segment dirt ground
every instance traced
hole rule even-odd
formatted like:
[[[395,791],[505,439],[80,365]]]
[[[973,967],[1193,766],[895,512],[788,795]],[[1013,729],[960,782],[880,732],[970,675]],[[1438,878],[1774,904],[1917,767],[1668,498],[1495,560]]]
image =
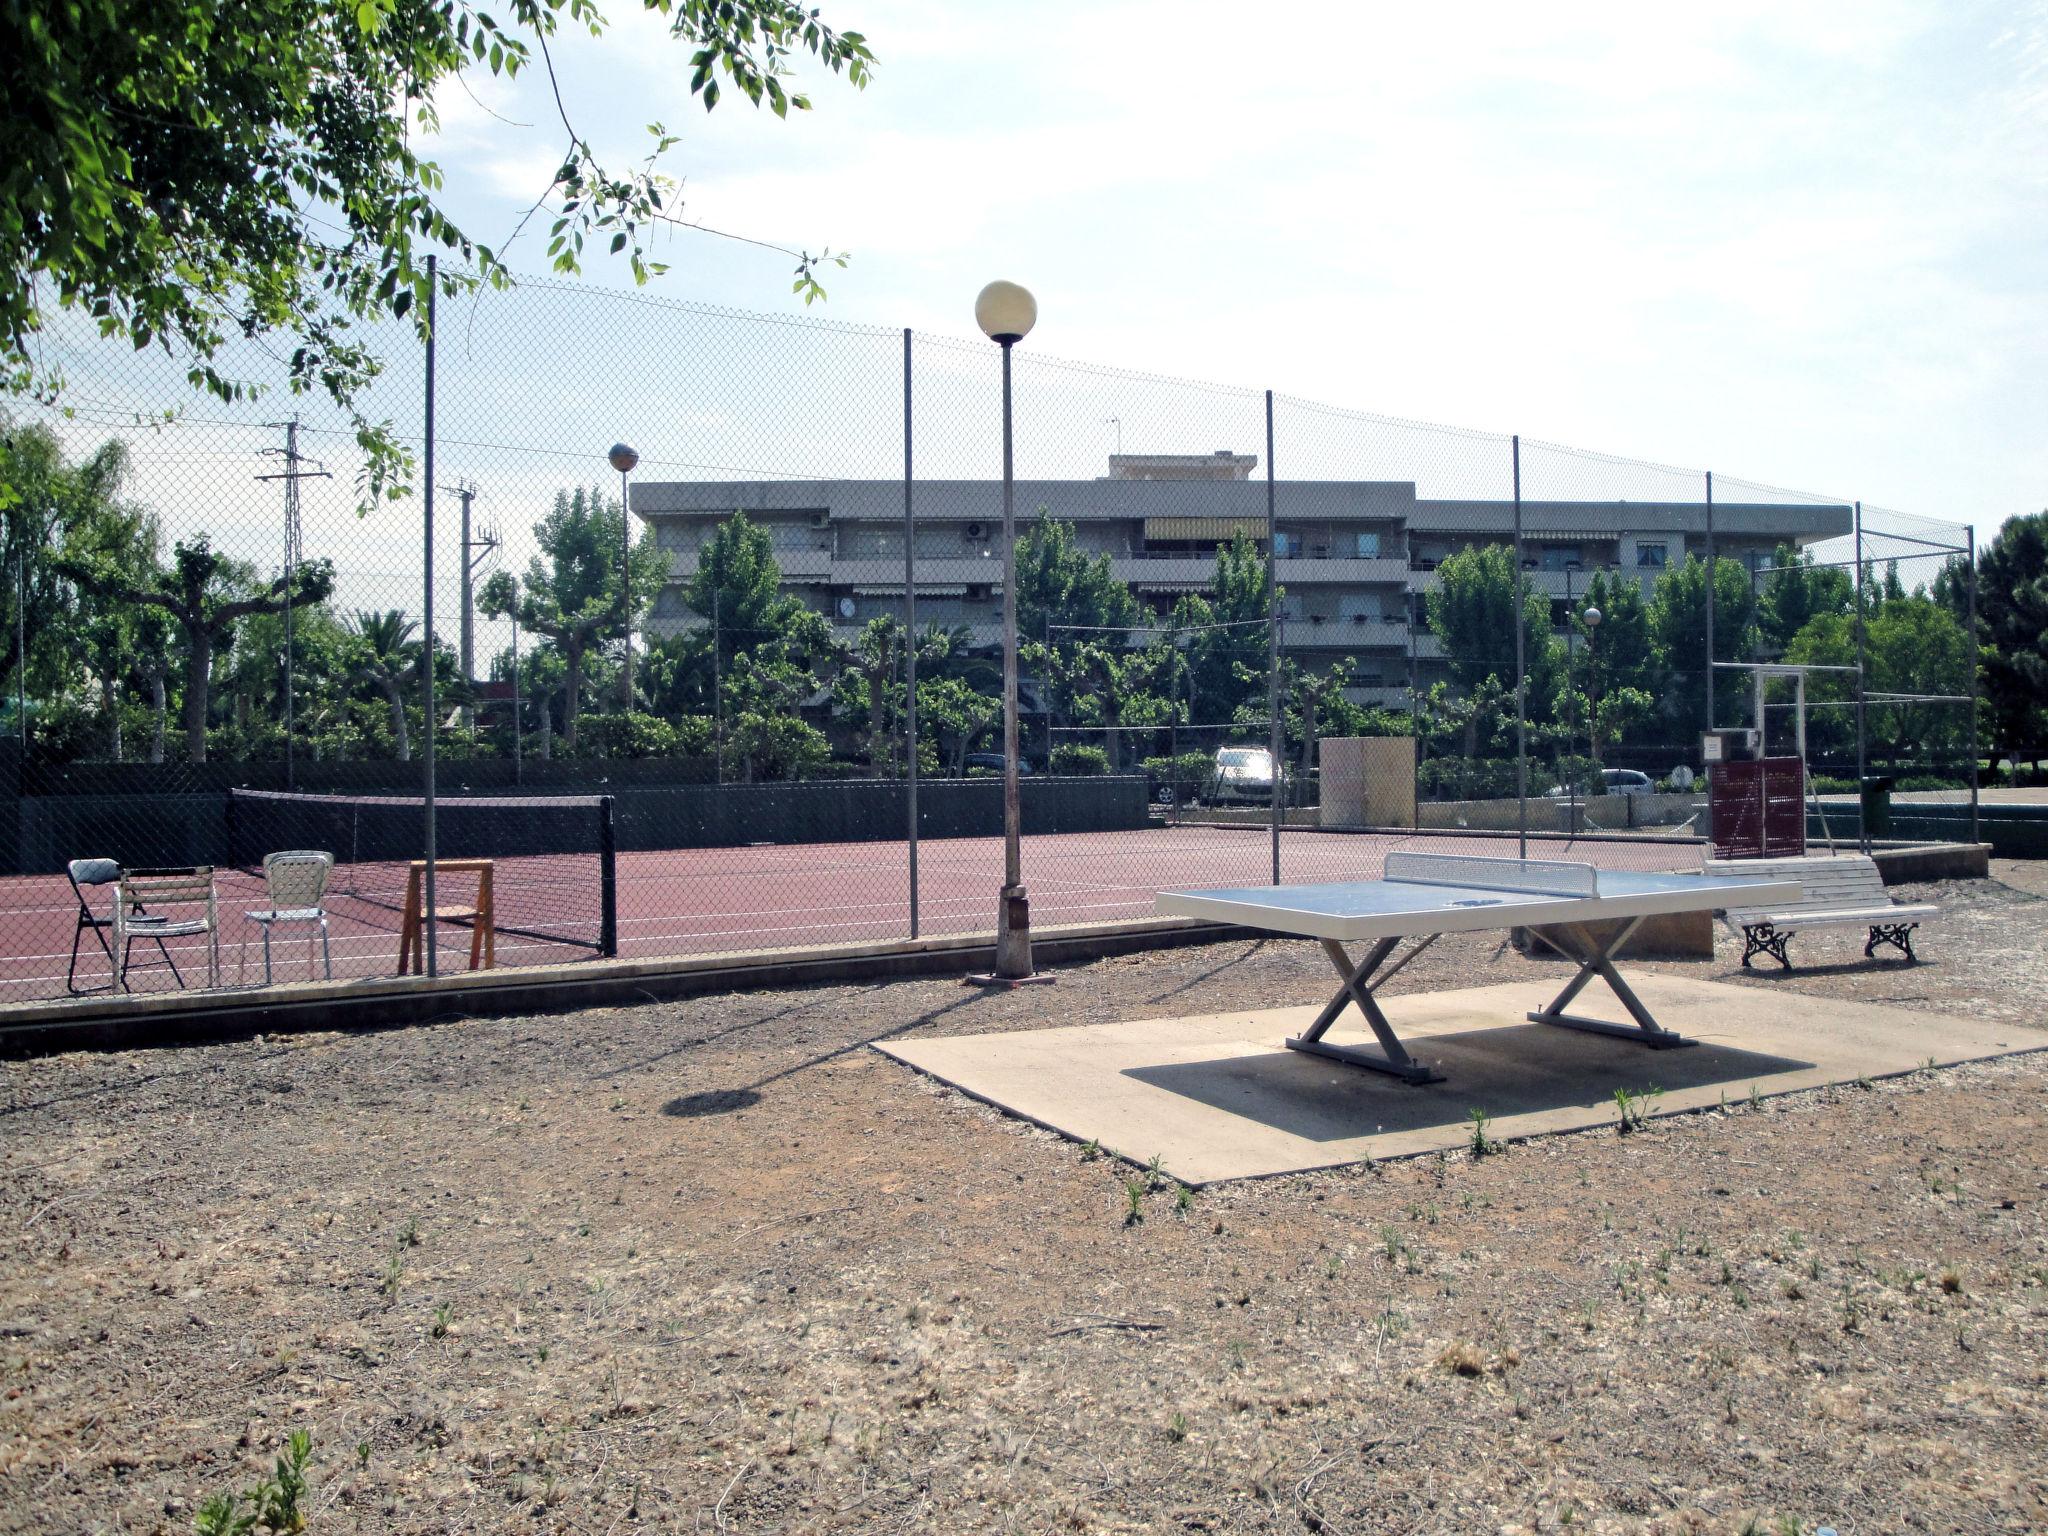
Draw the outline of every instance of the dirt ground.
[[[189,1532],[203,1500],[256,1482],[293,1429],[312,1435],[308,1529],[319,1532],[937,1531],[1680,1532],[2030,1532],[2048,1528],[2048,1056],[2038,1055],[1501,1150],[1224,1187],[1191,1195],[959,1097],[864,1048],[911,1032],[1013,1029],[1323,999],[1328,967],[1312,944],[1230,942],[1085,964],[1046,987],[989,995],[941,979],[745,994],[566,1015],[0,1064],[0,1530]],[[1999,880],[1925,887],[1952,915],[1922,936],[1926,965],[1866,964],[1846,932],[1814,939],[1791,978],[1744,977],[1732,958],[1655,967],[1778,989],[1792,1008],[1847,995],[2048,1030],[2048,900]],[[1445,940],[1399,976],[1395,991],[1547,972],[1483,935]]]

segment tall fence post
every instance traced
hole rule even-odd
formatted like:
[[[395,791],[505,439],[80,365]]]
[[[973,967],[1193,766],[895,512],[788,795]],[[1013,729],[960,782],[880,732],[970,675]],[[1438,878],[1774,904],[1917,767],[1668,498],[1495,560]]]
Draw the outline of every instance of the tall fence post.
[[[1519,437],[1518,433],[1511,440],[1513,487],[1513,610],[1512,619],[1515,641],[1515,679],[1514,688],[1517,755],[1518,857],[1526,859],[1528,855],[1528,803],[1526,705],[1526,594],[1524,588],[1524,554]]]
[[[903,331],[903,483],[906,687],[906,767],[908,862],[909,934],[914,940],[920,933],[917,678],[917,642],[913,502],[913,438],[912,434],[913,334],[908,326]]]
[[[1966,525],[1966,581],[1965,585],[1969,723],[1968,734],[1968,751],[1970,810],[1970,842],[1980,842],[1979,733],[1979,676],[1980,654],[1977,621],[1977,585],[1974,525]]]
[[[1864,781],[1868,773],[1866,718],[1866,601],[1862,510],[1860,500],[1853,505],[1854,578],[1853,589],[1855,614],[1854,633],[1856,652],[1855,712],[1856,738],[1857,788],[1859,796],[1859,850],[1868,854],[1871,846],[1869,826],[1861,808]]]
[[[434,577],[435,397],[437,258],[431,254],[427,258],[426,343],[424,385],[423,638],[422,676],[423,698],[423,780],[424,900],[421,941],[425,947],[426,975],[437,976],[437,942],[436,855],[437,851],[434,677]]]
[[[1706,570],[1705,605],[1705,706],[1704,732],[1711,733],[1715,726],[1715,659],[1716,583],[1718,564],[1714,517],[1713,476],[1711,470],[1705,473],[1705,525],[1704,530]],[[1761,758],[1763,745],[1760,741],[1757,749]]]
[[[1281,828],[1283,817],[1283,779],[1282,726],[1280,698],[1280,616],[1277,610],[1277,557],[1276,492],[1274,454],[1274,394],[1269,388],[1265,393],[1266,477],[1266,526],[1267,548],[1266,590],[1269,642],[1268,696],[1269,710],[1269,750],[1273,777],[1271,795],[1271,881],[1276,886],[1281,883]]]

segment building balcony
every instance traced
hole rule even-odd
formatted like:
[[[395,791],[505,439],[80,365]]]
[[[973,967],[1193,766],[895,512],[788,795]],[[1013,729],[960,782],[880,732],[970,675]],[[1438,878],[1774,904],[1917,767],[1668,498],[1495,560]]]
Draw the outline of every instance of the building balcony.
[[[1402,622],[1368,618],[1361,620],[1342,615],[1321,617],[1311,616],[1287,618],[1283,634],[1283,644],[1290,649],[1319,649],[1342,650],[1399,648],[1405,652],[1409,639],[1409,627]]]
[[[1410,575],[1406,559],[1386,558],[1324,558],[1283,556],[1277,563],[1276,577],[1282,585],[1297,586],[1321,584],[1358,585],[1404,585]]]

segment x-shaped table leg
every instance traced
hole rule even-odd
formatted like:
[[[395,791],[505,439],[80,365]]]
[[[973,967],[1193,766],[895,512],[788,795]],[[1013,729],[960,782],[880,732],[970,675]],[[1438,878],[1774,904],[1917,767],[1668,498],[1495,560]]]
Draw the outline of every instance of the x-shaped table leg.
[[[1409,1056],[1373,995],[1371,979],[1400,941],[1391,937],[1377,941],[1355,966],[1341,943],[1327,939],[1319,941],[1344,982],[1306,1031],[1285,1041],[1288,1048],[1322,1056],[1396,1076],[1415,1085],[1443,1080],[1440,1073]],[[1328,1043],[1323,1037],[1349,1004],[1356,1004],[1380,1043],[1384,1054]],[[1431,935],[1379,979],[1384,981],[1434,939]]]
[[[1595,939],[1584,924],[1553,925],[1554,931],[1572,937],[1579,947],[1576,953],[1554,938],[1546,928],[1532,927],[1530,933],[1568,958],[1580,961],[1580,968],[1571,981],[1546,1008],[1526,1015],[1532,1021],[1628,1039],[1659,1049],[1687,1046],[1697,1043],[1662,1027],[1615,969],[1611,959],[1642,922],[1641,917],[1621,925],[1604,943]],[[1565,1013],[1564,1009],[1596,975],[1604,981],[1636,1022],[1634,1026]]]

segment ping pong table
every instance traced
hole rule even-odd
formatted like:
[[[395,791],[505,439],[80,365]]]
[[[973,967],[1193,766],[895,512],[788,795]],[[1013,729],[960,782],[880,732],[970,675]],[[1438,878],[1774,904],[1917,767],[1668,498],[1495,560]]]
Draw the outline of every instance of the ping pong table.
[[[1156,898],[1157,913],[1215,920],[1273,933],[1318,939],[1343,983],[1309,1027],[1286,1046],[1421,1083],[1441,1081],[1441,1074],[1408,1054],[1374,996],[1376,990],[1446,933],[1523,927],[1580,967],[1549,1005],[1526,1016],[1534,1022],[1614,1036],[1662,1050],[1694,1043],[1660,1024],[1615,968],[1613,958],[1645,919],[1654,915],[1762,904],[1796,898],[1801,886],[1795,879],[1707,880],[1695,875],[1604,870],[1587,863],[1470,856],[1398,850],[1386,854],[1381,880],[1229,889],[1161,891]],[[1632,1026],[1564,1011],[1594,978],[1602,979],[1634,1020]],[[1378,1038],[1381,1054],[1324,1038],[1351,1003],[1356,1005]],[[1381,969],[1403,940],[1417,941],[1398,961]],[[1345,945],[1370,944],[1355,964]],[[1604,937],[1590,925],[1612,923]]]

